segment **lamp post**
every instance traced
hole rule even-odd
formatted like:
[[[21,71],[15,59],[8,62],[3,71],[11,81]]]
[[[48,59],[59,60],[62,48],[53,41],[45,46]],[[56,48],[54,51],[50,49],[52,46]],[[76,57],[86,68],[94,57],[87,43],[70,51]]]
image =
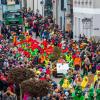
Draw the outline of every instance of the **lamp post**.
[[[66,8],[63,9],[64,13],[64,19],[63,30],[65,36],[65,19],[66,15],[65,17],[66,9]]]

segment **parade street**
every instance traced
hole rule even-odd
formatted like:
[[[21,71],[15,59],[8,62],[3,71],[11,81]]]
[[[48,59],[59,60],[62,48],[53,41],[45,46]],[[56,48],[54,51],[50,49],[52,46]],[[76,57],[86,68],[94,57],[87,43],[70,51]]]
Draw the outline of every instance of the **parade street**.
[[[0,0],[0,100],[100,100],[100,22],[99,24],[100,18],[100,0],[91,1],[93,0],[84,1],[86,0]]]

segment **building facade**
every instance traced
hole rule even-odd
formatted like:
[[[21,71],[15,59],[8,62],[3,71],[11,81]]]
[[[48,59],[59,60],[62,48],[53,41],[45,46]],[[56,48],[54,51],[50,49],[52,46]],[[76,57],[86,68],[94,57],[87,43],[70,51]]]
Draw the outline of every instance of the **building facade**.
[[[42,15],[44,16],[44,8],[45,0],[22,0],[22,7],[24,7],[28,9],[31,8],[31,10],[32,10],[36,13],[37,12]]]
[[[74,39],[78,40],[79,38],[80,33],[82,36],[83,34],[89,38],[92,37],[98,37],[99,39],[100,35],[100,22],[99,24],[100,20],[100,1],[98,0],[73,0],[73,17],[74,15],[73,20],[73,27]]]
[[[70,31],[71,29],[71,23],[72,25],[71,20],[71,0],[52,0],[53,6],[53,19],[54,19],[56,24],[58,24],[61,30],[64,31]]]

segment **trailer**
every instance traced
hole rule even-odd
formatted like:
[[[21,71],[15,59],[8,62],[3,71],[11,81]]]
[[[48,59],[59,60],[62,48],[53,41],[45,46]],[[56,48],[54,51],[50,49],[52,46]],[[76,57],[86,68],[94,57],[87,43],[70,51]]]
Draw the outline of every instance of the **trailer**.
[[[23,14],[19,11],[9,11],[5,13],[5,18],[4,16],[5,24],[5,25],[9,26],[11,31],[13,31],[18,32],[19,30],[22,31],[23,27]]]

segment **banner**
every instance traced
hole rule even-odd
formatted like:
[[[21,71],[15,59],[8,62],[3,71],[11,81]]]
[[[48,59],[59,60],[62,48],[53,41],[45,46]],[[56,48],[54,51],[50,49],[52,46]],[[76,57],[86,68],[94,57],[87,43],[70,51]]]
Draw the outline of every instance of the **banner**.
[[[67,63],[57,63],[57,74],[66,74],[69,69],[69,64]]]

